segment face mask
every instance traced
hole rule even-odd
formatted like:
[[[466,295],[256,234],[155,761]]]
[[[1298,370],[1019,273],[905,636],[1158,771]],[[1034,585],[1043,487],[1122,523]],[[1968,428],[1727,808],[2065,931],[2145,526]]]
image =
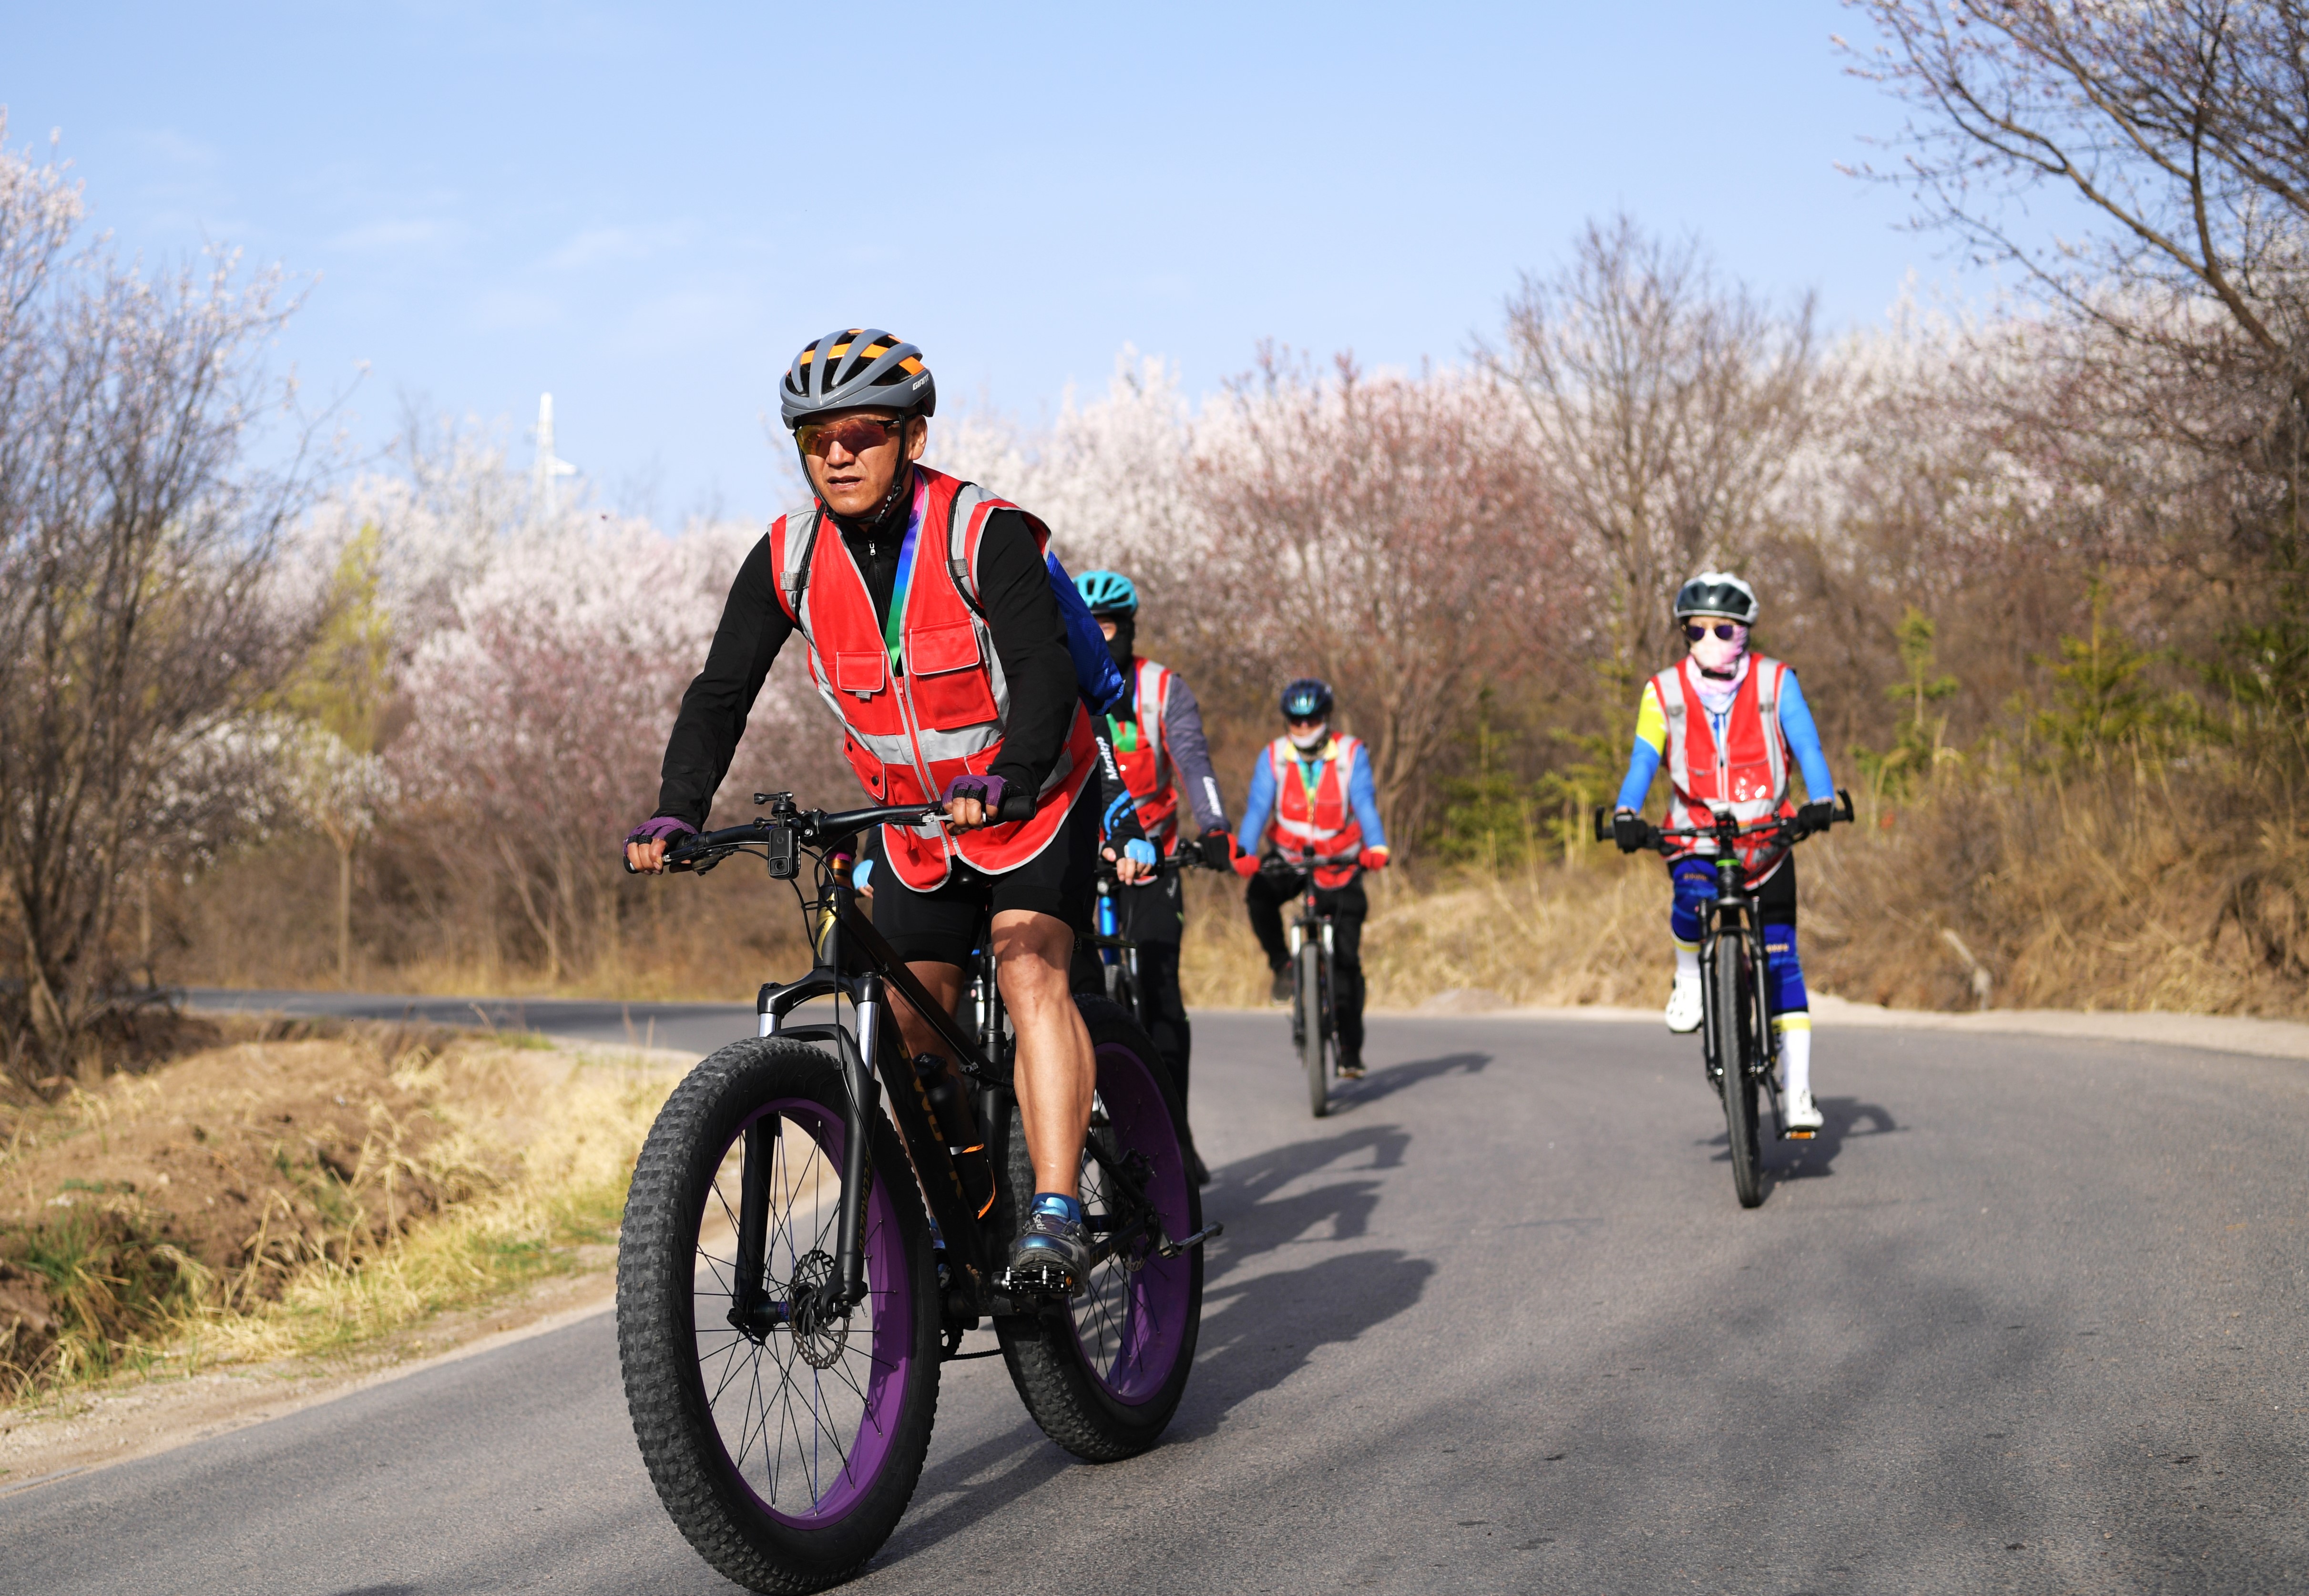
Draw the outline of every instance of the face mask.
[[[1135,617],[1126,617],[1117,621],[1115,635],[1105,642],[1111,659],[1119,670],[1128,672],[1135,652]]]
[[[1728,675],[1735,672],[1747,653],[1749,643],[1749,629],[1743,625],[1735,627],[1734,636],[1728,639],[1719,638],[1715,631],[1717,622],[1708,620],[1709,629],[1702,638],[1690,646],[1691,657],[1702,671],[1719,675]]]
[[[1290,740],[1295,748],[1303,753],[1321,748],[1329,736],[1327,722],[1303,733],[1294,732],[1289,733]]]

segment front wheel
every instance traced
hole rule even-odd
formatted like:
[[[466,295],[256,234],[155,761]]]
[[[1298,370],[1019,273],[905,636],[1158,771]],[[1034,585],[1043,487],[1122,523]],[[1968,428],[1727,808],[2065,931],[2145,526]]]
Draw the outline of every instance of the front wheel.
[[[886,1117],[873,1115],[861,1235],[867,1296],[846,1311],[825,1312],[817,1288],[834,1278],[847,1132],[844,1085],[836,1063],[804,1042],[765,1038],[736,1042],[702,1062],[672,1094],[645,1141],[628,1194],[619,1246],[617,1309],[619,1353],[630,1416],[647,1470],[675,1526],[715,1570],[756,1592],[810,1592],[852,1577],[895,1529],[916,1486],[930,1442],[937,1397],[938,1314],[926,1222],[906,1157]]]
[[[1298,951],[1296,969],[1296,1002],[1301,1019],[1297,1031],[1312,1115],[1320,1119],[1327,1115],[1327,1074],[1326,1049],[1330,1031],[1327,993],[1323,977],[1321,950],[1317,936],[1310,932]]]
[[[1717,1056],[1723,1065],[1722,1091],[1735,1193],[1742,1207],[1753,1209],[1764,1200],[1758,1141],[1758,1101],[1755,1061],[1760,1041],[1751,1024],[1751,977],[1740,943],[1728,936],[1720,936],[1716,944],[1716,969],[1713,988]]]
[[[1178,1128],[1184,1122],[1165,1069],[1146,1034],[1118,1006],[1094,997],[1077,997],[1096,1057],[1097,1084],[1080,1179],[1086,1228],[1094,1240],[1129,1231],[1130,1236],[1097,1264],[1083,1294],[1038,1313],[999,1317],[995,1324],[1012,1377],[1030,1413],[1051,1440],[1086,1462],[1110,1462],[1135,1455],[1154,1445],[1180,1401],[1198,1340],[1204,1270],[1200,1246],[1163,1258],[1154,1232],[1177,1242],[1201,1229],[1200,1195],[1187,1173]],[[1022,1124],[1014,1109],[998,1235],[1015,1237],[1035,1182]]]

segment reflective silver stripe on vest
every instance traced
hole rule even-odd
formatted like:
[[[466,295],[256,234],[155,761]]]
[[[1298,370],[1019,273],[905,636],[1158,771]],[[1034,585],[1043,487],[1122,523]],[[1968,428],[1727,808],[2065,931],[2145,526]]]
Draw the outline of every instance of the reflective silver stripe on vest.
[[[1019,507],[975,483],[964,481],[958,486],[951,507],[947,533],[948,575],[964,596],[990,679],[998,715],[993,738],[967,751],[973,754],[1000,738],[1000,726],[1007,725],[1011,700],[1002,664],[982,614],[975,551],[969,545],[969,529],[981,507],[1013,508]],[[1071,751],[1063,743],[1050,776],[1038,791],[1038,799],[1063,788],[1074,769]],[[942,739],[964,734],[929,733],[924,735]],[[942,759],[965,757],[956,752],[936,756]]]
[[[1154,756],[1157,792],[1168,785],[1163,741],[1163,718],[1167,707],[1164,701],[1168,673],[1163,666],[1145,658],[1138,660],[1134,709],[1138,722],[1143,746]],[[1146,708],[1151,701],[1154,707],[1151,720]]]
[[[968,528],[980,506],[999,505],[1016,508],[977,484],[964,481],[957,489],[952,504],[947,533],[947,561],[949,577],[964,597],[990,675],[999,723],[1007,724],[1010,705],[1006,676],[982,612],[981,590],[975,562],[975,551],[968,547]]]
[[[1149,799],[1172,785],[1173,775],[1169,766],[1163,737],[1170,674],[1165,667],[1143,657],[1137,661],[1134,711],[1144,748],[1154,756],[1154,785]],[[1148,828],[1148,840],[1161,849],[1176,828],[1176,805],[1171,817]],[[1154,710],[1151,718],[1146,710],[1151,702]]]

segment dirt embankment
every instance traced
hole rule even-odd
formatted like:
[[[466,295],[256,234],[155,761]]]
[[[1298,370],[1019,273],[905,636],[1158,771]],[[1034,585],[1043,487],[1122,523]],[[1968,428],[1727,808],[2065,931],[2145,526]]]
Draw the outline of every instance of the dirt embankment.
[[[419,1221],[512,1177],[543,1060],[495,1040],[402,1028],[248,1025],[232,1040],[49,1105],[0,1112],[0,1396],[38,1383],[103,1374],[151,1355],[170,1331],[203,1311],[246,1312],[279,1297],[292,1277],[322,1262],[353,1271]]]

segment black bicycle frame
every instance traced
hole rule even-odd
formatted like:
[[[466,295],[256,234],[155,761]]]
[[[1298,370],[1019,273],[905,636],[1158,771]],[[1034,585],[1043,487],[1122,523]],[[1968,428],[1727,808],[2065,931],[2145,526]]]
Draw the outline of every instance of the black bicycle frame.
[[[891,988],[912,1005],[979,1085],[977,1109],[990,1163],[1007,1136],[1008,1115],[991,1112],[1002,1106],[999,1070],[926,990],[860,910],[845,881],[829,882],[834,902],[812,970],[797,982],[764,984],[757,998],[761,1036],[834,1043],[839,1050],[847,1095],[843,1201],[839,1210],[835,1276],[845,1308],[865,1297],[861,1227],[869,1167],[868,1139],[878,1087],[887,1089],[891,1111],[910,1152],[952,1263],[958,1264],[969,1316],[984,1312],[990,1272],[988,1240],[965,1196],[960,1171],[939,1131],[926,1088],[902,1048],[885,1034]],[[783,1019],[795,1009],[817,999],[848,997],[857,1016],[855,1041],[837,1024],[787,1028]]]
[[[1746,889],[1743,866],[1734,845],[1739,835],[1728,814],[1717,816],[1717,895],[1712,903],[1702,906],[1701,971],[1706,1068],[1716,1081],[1729,1082],[1737,1051],[1737,1038],[1714,1035],[1717,1014],[1715,981],[1725,978],[1737,980],[1736,949],[1733,962],[1725,962],[1723,941],[1730,934],[1748,949],[1755,989],[1749,1016],[1760,1027],[1757,1076],[1766,1087],[1778,1115],[1778,1091],[1771,1063],[1777,1051],[1769,1023],[1768,950],[1762,935],[1760,898]]]
[[[813,968],[799,981],[762,984],[757,1001],[759,1034],[830,1045],[836,1055],[845,1091],[843,1184],[832,1277],[792,1313],[836,1317],[865,1298],[862,1219],[873,1174],[869,1137],[883,1089],[913,1167],[893,1177],[917,1179],[945,1245],[950,1274],[943,1311],[951,1350],[985,1314],[1038,1313],[1051,1305],[1007,1298],[991,1272],[997,1238],[989,1222],[1007,1163],[1012,1088],[1001,1004],[990,949],[982,943],[977,979],[982,987],[979,1037],[973,1039],[929,993],[863,913],[833,849],[872,826],[927,820],[937,806],[895,806],[831,814],[797,810],[790,794],[756,794],[772,811],[746,825],[688,837],[666,855],[667,868],[704,872],[736,852],[761,849],[777,880],[799,875],[802,842],[821,849],[818,925]],[[924,1082],[897,1039],[887,1015],[893,993],[906,1000],[947,1047],[976,1089],[973,1101],[983,1141],[959,1151],[986,1157],[990,1190],[984,1207],[972,1208],[954,1151],[947,1148]],[[737,1248],[740,1269],[731,1322],[750,1329],[763,1311],[758,1262],[766,1253],[766,1176],[768,1144],[779,1131],[758,1122],[748,1130]],[[1167,1257],[1218,1232],[1216,1226],[1175,1241],[1162,1233],[1142,1184],[1092,1135],[1085,1150],[1138,1217],[1102,1231],[1093,1258],[1107,1257],[1152,1226],[1154,1248]],[[807,1002],[827,998],[852,1002],[855,1037],[838,1022],[788,1027],[786,1016]]]

